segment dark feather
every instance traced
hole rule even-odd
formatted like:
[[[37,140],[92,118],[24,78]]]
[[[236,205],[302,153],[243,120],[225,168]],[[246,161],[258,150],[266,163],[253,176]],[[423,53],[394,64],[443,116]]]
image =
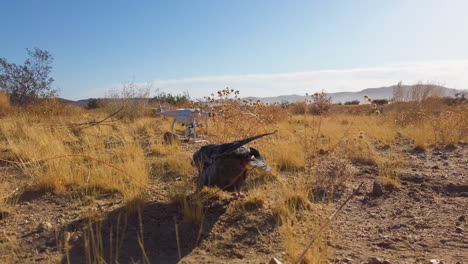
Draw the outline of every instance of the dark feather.
[[[212,144],[201,147],[193,156],[193,160],[196,166],[200,169],[208,166],[213,163],[214,159],[219,158],[217,157],[228,155],[240,148],[244,145],[252,141],[260,138],[266,136],[271,135],[276,133],[277,131],[274,132],[263,134],[241,140],[223,144]]]

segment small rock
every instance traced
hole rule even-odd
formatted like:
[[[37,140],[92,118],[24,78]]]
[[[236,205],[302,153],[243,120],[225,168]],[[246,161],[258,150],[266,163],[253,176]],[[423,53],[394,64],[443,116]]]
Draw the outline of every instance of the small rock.
[[[370,194],[371,196],[378,197],[383,195],[383,189],[381,183],[377,181],[374,181],[372,190]]]
[[[319,155],[324,155],[328,154],[328,151],[326,150],[320,149],[319,151]]]
[[[45,252],[47,247],[45,246],[47,245],[43,244],[38,247],[38,251],[41,253]]]
[[[39,232],[42,232],[48,230],[52,228],[52,224],[48,222],[43,222],[39,224],[37,228],[38,233]]]
[[[439,166],[436,165],[431,168],[433,169],[439,169]]]
[[[460,227],[456,227],[455,231],[458,233],[464,233],[464,229]]]
[[[465,222],[466,221],[466,217],[463,215],[461,215],[458,219],[459,222]]]
[[[437,259],[431,259],[430,262],[432,264],[443,264],[443,262],[441,260]]]
[[[268,263],[269,264],[282,264],[282,262],[281,262],[277,259],[274,257],[272,257]]]
[[[369,259],[368,260],[367,264],[383,264],[383,261],[378,258],[374,257],[373,257]]]

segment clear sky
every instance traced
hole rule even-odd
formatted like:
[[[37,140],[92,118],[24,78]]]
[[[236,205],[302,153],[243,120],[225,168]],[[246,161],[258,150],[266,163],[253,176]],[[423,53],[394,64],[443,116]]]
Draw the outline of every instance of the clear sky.
[[[365,88],[391,85],[401,80],[405,83],[420,81],[433,81],[455,88],[468,89],[468,0],[370,0],[366,1],[342,0],[333,1],[259,0],[191,0],[129,1],[0,0],[0,13],[2,21],[0,39],[0,57],[21,64],[26,57],[25,48],[38,47],[50,51],[55,58],[53,76],[55,80],[54,87],[59,88],[61,97],[72,99],[103,96],[106,90],[132,80],[138,83],[150,82],[162,91],[177,93],[188,91],[192,97],[202,97],[227,86],[240,90],[243,96],[271,96],[285,94],[313,92],[324,89],[328,92],[361,90]]]

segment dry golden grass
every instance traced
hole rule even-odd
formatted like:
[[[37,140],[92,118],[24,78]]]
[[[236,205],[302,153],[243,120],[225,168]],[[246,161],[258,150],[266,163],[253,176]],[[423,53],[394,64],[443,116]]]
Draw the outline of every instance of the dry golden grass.
[[[326,199],[324,204],[317,204],[315,192],[322,189],[329,198],[337,187],[353,177],[355,172],[351,163],[362,162],[377,166],[382,182],[386,185],[398,186],[400,170],[405,166],[403,159],[391,150],[385,155],[377,147],[390,146],[402,137],[413,140],[416,146],[424,148],[437,144],[455,144],[468,139],[468,108],[464,105],[455,106],[389,105],[382,115],[371,115],[369,106],[333,106],[331,112],[322,116],[314,116],[306,114],[288,116],[288,110],[277,105],[267,106],[256,103],[241,103],[237,100],[229,101],[215,100],[220,105],[212,110],[223,110],[225,114],[210,124],[210,143],[223,143],[267,132],[278,130],[277,134],[253,142],[248,145],[259,149],[268,164],[274,168],[273,173],[251,172],[251,180],[254,185],[247,188],[246,197],[235,205],[238,211],[242,213],[268,207],[276,217],[283,240],[285,250],[291,261],[296,260],[310,236],[297,236],[303,233],[310,234],[316,231],[334,206],[333,199]],[[164,144],[161,138],[162,133],[170,130],[170,119],[143,116],[148,112],[133,105],[129,112],[122,113],[123,120],[83,128],[74,124],[100,120],[121,105],[115,105],[104,109],[86,110],[72,106],[65,107],[55,100],[48,100],[38,105],[22,109],[12,109],[4,95],[0,94],[0,159],[12,162],[29,178],[29,182],[33,188],[64,192],[71,190],[82,192],[83,216],[89,223],[85,239],[86,256],[89,262],[103,263],[103,245],[109,241],[102,241],[99,223],[103,215],[92,208],[92,196],[101,191],[117,191],[122,195],[128,206],[138,212],[148,185],[153,181],[162,181],[168,176],[179,181],[172,181],[169,189],[170,202],[179,205],[185,221],[197,225],[203,222],[206,201],[225,193],[215,188],[205,188],[199,193],[193,196],[195,170],[190,163],[193,150],[179,144]],[[304,263],[323,263],[329,256],[325,231],[317,240],[306,256]],[[11,259],[15,258],[19,250],[11,237],[3,236],[0,250]],[[0,210],[11,210],[11,206],[4,199],[0,199]],[[300,113],[305,105],[296,105],[292,111]],[[0,198],[7,195],[0,185]],[[225,92],[220,97],[230,97],[232,92]],[[176,132],[181,132],[180,127],[176,125]],[[141,243],[143,255],[145,251]]]
[[[5,93],[1,92],[0,93],[0,116],[5,115],[10,111],[11,107],[10,105],[8,96]]]
[[[10,210],[10,205],[7,201],[7,199],[6,199],[9,194],[8,192],[7,194],[5,187],[0,182],[0,219],[3,219],[1,218],[6,217]]]
[[[302,263],[325,263],[328,257],[327,240],[326,238],[327,230],[317,236],[317,232],[320,228],[331,208],[325,204],[319,204],[315,205],[311,203],[311,197],[312,189],[310,175],[301,174],[296,177],[287,181],[280,181],[273,185],[275,192],[271,199],[273,199],[273,205],[272,210],[279,226],[279,230],[282,236],[285,251],[291,263],[294,263],[300,256],[312,234],[315,236],[315,241],[312,247],[306,254]],[[306,233],[306,235],[297,235]]]
[[[305,154],[304,147],[298,143],[290,142],[284,140],[278,140],[271,143],[262,148],[262,153],[271,165],[275,168],[279,170],[302,170],[305,166]]]
[[[240,212],[247,212],[255,210],[263,207],[267,199],[266,189],[262,187],[254,187],[247,192],[245,199],[243,199],[237,202],[236,205]]]
[[[0,262],[3,263],[17,263],[21,261],[22,251],[21,247],[14,235],[8,234],[4,231],[0,233]]]
[[[424,149],[432,145],[442,144],[445,145],[455,145],[462,141],[466,142],[468,139],[468,106],[464,105],[447,110],[437,115],[429,115],[424,113],[420,113],[421,117],[417,120],[415,120],[410,124],[402,128],[402,133],[405,137],[413,139],[416,146]]]
[[[122,193],[126,201],[130,201],[141,196],[143,190],[148,182],[148,171],[143,152],[139,142],[134,141],[133,137],[127,129],[118,130],[118,136],[114,136],[115,132],[113,128],[108,126],[94,127],[78,130],[58,126],[54,123],[43,122],[42,124],[35,124],[25,116],[20,118],[4,119],[0,126],[0,134],[6,138],[7,147],[16,161],[19,168],[29,177],[36,188],[45,189],[61,192],[74,187],[100,188],[106,190],[116,190]]]
[[[399,187],[400,185],[399,176],[400,178],[401,171],[404,166],[404,159],[400,155],[393,154],[389,157],[380,157],[377,161],[377,165],[379,173],[379,177],[384,185],[385,186]]]

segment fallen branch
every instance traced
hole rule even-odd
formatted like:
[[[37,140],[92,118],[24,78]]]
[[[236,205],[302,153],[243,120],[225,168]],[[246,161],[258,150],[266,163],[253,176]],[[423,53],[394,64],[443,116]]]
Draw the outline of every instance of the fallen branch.
[[[180,244],[179,233],[177,221],[175,215],[174,218],[175,229],[176,237],[177,246],[179,261],[180,261],[182,257]]]
[[[360,184],[354,191],[343,203],[338,209],[336,209],[334,213],[330,215],[325,223],[318,230],[316,235],[312,237],[310,241],[296,262],[294,263],[296,264],[300,264],[304,258],[307,252],[313,244],[315,242],[315,238],[321,234],[325,228],[329,225],[331,221],[344,207],[359,191],[363,185],[364,183],[365,182],[361,182]]]
[[[330,150],[333,152],[341,143],[345,137],[346,137],[350,130],[353,125],[353,123],[351,123],[348,127],[344,134],[342,136],[339,140]]]
[[[107,122],[113,122],[121,120],[121,118],[119,118],[116,120],[106,121],[109,119],[114,116],[121,112],[124,109],[125,105],[123,105],[120,109],[110,115],[99,121],[95,121],[83,123],[75,124],[70,125],[69,128],[74,128],[79,127],[78,129],[80,130],[88,128],[93,126],[98,125],[107,121]],[[84,126],[85,127],[80,127],[80,126]]]

